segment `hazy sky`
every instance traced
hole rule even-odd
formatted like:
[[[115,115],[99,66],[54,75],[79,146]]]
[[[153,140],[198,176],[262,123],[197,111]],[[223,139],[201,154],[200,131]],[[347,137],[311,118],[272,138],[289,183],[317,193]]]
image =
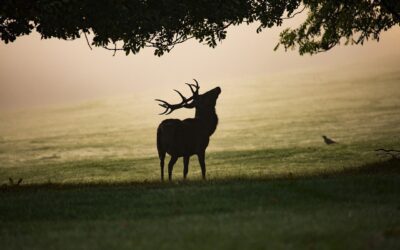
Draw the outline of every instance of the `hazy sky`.
[[[160,58],[153,55],[153,48],[145,49],[137,55],[126,56],[119,52],[114,58],[111,52],[99,48],[89,49],[85,40],[68,41],[53,39],[40,41],[40,36],[36,33],[19,38],[13,43],[6,45],[0,41],[0,109],[17,108],[81,101],[90,98],[99,98],[111,95],[128,94],[151,88],[171,88],[195,78],[203,82],[216,82],[250,78],[263,77],[273,73],[307,69],[334,68],[343,65],[370,62],[379,65],[380,61],[390,57],[395,58],[400,56],[400,28],[396,27],[382,34],[380,43],[373,41],[361,46],[343,46],[335,48],[328,52],[312,56],[299,56],[296,51],[285,52],[281,49],[275,53],[273,49],[278,40],[278,35],[283,27],[266,30],[256,35],[256,25],[241,25],[229,29],[227,38],[214,49],[212,49],[193,40],[176,47],[172,52]]]

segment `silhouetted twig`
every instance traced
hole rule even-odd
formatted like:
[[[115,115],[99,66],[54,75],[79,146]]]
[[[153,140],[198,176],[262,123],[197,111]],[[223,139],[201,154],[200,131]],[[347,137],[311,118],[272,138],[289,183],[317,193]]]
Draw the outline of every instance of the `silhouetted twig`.
[[[108,50],[113,51],[113,55],[114,57],[117,51],[125,50],[122,48],[117,48],[116,44],[114,42],[114,48],[110,48],[106,46],[103,46],[104,49]]]
[[[15,184],[14,181],[10,176],[9,178],[9,182],[10,186],[18,186],[22,183],[23,179],[21,177]]]
[[[92,50],[92,47],[91,46],[88,38],[86,32],[83,32],[88,46],[89,46],[90,50]]]
[[[289,14],[287,17],[281,18],[282,20],[286,19],[290,19],[296,16],[297,15],[302,13],[306,8],[306,6],[304,6],[303,9],[299,10],[301,11],[296,12],[289,16]]]

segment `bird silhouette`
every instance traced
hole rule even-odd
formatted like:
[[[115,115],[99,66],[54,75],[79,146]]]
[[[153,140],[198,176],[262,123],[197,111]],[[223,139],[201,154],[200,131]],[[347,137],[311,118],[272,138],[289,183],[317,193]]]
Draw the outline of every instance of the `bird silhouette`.
[[[322,137],[324,140],[325,144],[329,145],[337,143],[337,142],[331,139],[324,135],[322,135]]]

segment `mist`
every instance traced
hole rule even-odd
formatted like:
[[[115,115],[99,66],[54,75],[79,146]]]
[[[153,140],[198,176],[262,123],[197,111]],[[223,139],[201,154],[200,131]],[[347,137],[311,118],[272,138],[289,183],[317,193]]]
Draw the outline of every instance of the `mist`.
[[[228,29],[228,37],[214,49],[192,40],[178,46],[160,58],[153,55],[153,49],[147,49],[136,55],[127,56],[123,53],[117,53],[114,57],[112,52],[97,48],[90,49],[83,38],[75,41],[41,40],[38,34],[21,37],[11,44],[0,44],[0,109],[5,110],[54,105],[61,105],[114,96],[134,95],[151,98],[159,93],[164,93],[194,78],[207,85],[224,84],[244,84],[248,81],[260,79],[273,75],[281,75],[297,72],[311,72],[321,78],[320,72],[331,70],[336,71],[339,76],[342,70],[351,67],[359,73],[384,70],[390,67],[395,69],[400,66],[399,61],[400,28],[396,27],[381,35],[380,42],[370,41],[362,46],[338,46],[330,51],[312,56],[300,56],[297,51],[273,50],[279,39],[279,32],[285,27],[280,27],[266,30],[256,35],[256,25],[242,25]],[[293,25],[293,22],[286,25]]]

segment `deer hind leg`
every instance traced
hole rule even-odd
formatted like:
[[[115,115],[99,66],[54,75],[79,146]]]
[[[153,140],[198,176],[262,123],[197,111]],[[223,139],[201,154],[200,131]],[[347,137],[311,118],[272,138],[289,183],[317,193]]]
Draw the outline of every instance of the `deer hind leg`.
[[[164,181],[164,167],[165,153],[161,153],[160,155],[159,153],[160,163],[161,177],[161,181]]]
[[[202,175],[202,179],[205,180],[206,178],[206,172],[205,157],[205,152],[201,152],[203,153],[199,153],[198,156],[199,163],[201,167]]]
[[[184,156],[183,161],[184,163],[183,176],[185,180],[187,178],[189,163],[190,156]]]
[[[179,158],[175,156],[171,156],[171,158],[168,164],[168,173],[169,181],[173,180],[172,179],[172,175],[173,167],[177,160]]]

